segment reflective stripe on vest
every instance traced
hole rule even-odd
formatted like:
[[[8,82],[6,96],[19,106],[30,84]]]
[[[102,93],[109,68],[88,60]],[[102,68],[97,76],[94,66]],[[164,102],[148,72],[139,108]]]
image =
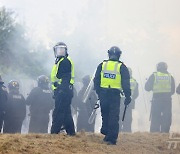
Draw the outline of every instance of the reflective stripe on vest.
[[[105,88],[113,88],[121,90],[122,88],[121,81],[120,68],[122,64],[122,63],[115,61],[104,61],[102,65],[101,78],[101,80],[100,87]]]
[[[137,83],[135,79],[131,78],[130,81],[131,95],[133,95],[136,87],[137,85]]]
[[[153,93],[158,93],[171,92],[171,75],[169,74],[167,74],[159,72],[155,72],[154,75],[154,82],[153,89]]]
[[[52,88],[54,91],[57,87],[54,86],[54,83],[57,82],[60,84],[61,84],[62,80],[63,79],[59,79],[56,77],[58,69],[60,65],[60,64],[64,59],[65,58],[61,58],[57,64],[54,64],[51,72],[51,80],[52,84]],[[68,57],[66,58],[70,61],[71,65],[71,78],[70,83],[73,84],[74,84],[74,76],[75,78],[74,73],[74,64],[70,58]]]

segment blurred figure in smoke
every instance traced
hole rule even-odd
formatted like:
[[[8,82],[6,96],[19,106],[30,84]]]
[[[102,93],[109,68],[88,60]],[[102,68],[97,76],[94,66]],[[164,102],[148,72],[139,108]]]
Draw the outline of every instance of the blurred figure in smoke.
[[[74,65],[67,52],[67,47],[65,43],[61,42],[60,42],[55,45],[54,49],[55,57],[56,58],[55,63],[52,69],[51,75],[52,87],[54,91],[55,103],[55,108],[53,112],[52,121],[51,133],[54,134],[58,134],[60,131],[63,125],[68,135],[75,135],[74,121],[73,120],[71,112],[71,103],[73,96],[74,73]]]
[[[77,89],[76,91],[75,87],[73,87],[73,96],[71,106],[71,110],[73,118],[75,125],[76,125],[77,118],[78,114],[78,109],[77,105],[79,101],[78,98],[77,93]]]
[[[128,69],[130,76],[130,81],[131,95],[132,99],[130,104],[127,109],[125,120],[123,123],[120,119],[119,124],[119,131],[126,132],[132,132],[131,126],[132,124],[132,109],[135,109],[135,101],[136,99],[139,95],[138,83],[137,82],[132,76],[132,70],[133,69],[129,68]],[[125,106],[126,105],[122,104],[120,106],[120,118],[122,118],[123,114],[123,113]],[[121,100],[121,102],[124,102],[125,99],[122,95]]]
[[[4,81],[3,83],[2,79],[0,74],[0,133],[1,131],[4,119],[5,109],[7,103],[7,99],[8,95],[6,87],[4,85]]]
[[[119,128],[119,123],[120,101],[120,93],[122,89],[125,95],[125,99],[124,104],[127,105],[131,102],[131,100],[130,77],[128,69],[119,59],[122,52],[118,47],[114,46],[108,50],[108,52],[109,60],[105,60],[101,63],[99,65],[97,68],[94,80],[94,84],[96,92],[97,93],[100,100],[101,111],[102,119],[102,124],[101,133],[105,135],[104,141],[108,144],[116,144],[118,136]]]
[[[40,75],[37,80],[38,86],[32,89],[26,101],[27,105],[30,106],[30,117],[29,132],[32,133],[48,133],[49,116],[50,110],[52,110],[54,106],[54,101],[52,97],[52,92],[49,87],[49,80],[47,76],[43,75]]]
[[[176,89],[176,93],[179,94],[180,94],[180,83]]]
[[[19,83],[17,81],[13,80],[11,80],[8,84],[8,88],[9,92],[8,95],[8,99],[6,107],[5,116],[3,132],[6,133],[21,133],[21,131],[22,123],[26,115],[26,106],[25,99],[23,95],[19,93]]]
[[[172,100],[171,96],[175,93],[175,84],[174,79],[171,74],[167,71],[167,65],[165,62],[161,62],[157,64],[157,72],[155,72],[150,76],[145,85],[145,90],[147,91],[151,91],[153,92],[153,96],[152,100],[150,117],[151,121],[150,132],[164,132],[168,133],[170,129],[172,118]]]
[[[94,132],[95,121],[91,124],[88,123],[88,120],[92,112],[96,102],[97,102],[97,97],[95,93],[95,91],[91,91],[89,95],[88,99],[85,104],[84,102],[83,104],[83,97],[86,90],[89,84],[90,80],[90,76],[89,75],[85,75],[87,76],[84,76],[82,80],[83,86],[81,90],[79,91],[78,95],[78,99],[79,101],[77,105],[78,109],[78,113],[77,126],[77,131],[86,130],[84,131],[90,132]]]

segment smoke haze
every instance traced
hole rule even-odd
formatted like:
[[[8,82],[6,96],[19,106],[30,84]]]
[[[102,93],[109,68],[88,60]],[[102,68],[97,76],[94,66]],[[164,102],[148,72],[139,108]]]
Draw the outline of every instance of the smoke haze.
[[[139,85],[140,95],[136,102],[136,108],[133,114],[135,118],[133,122],[133,131],[149,131],[149,115],[151,94],[144,91],[144,85],[147,79],[156,69],[156,64],[161,61],[165,61],[168,65],[168,70],[173,76],[175,78],[176,86],[180,83],[180,74],[178,66],[180,66],[180,54],[179,50],[180,38],[180,8],[179,10],[180,0],[135,0],[137,1],[129,0],[80,0],[76,1],[70,0],[53,0],[49,1],[39,0],[18,0],[14,1],[10,0],[1,0],[0,5],[13,10],[17,13],[19,22],[27,26],[28,33],[27,35],[31,38],[33,46],[37,46],[40,42],[49,52],[49,58],[45,58],[45,65],[49,74],[54,61],[52,47],[59,41],[63,41],[68,45],[69,53],[75,63],[77,81],[79,81],[83,75],[88,74],[92,75],[97,66],[102,60],[107,58],[107,51],[111,46],[116,45],[120,47],[123,52],[121,59],[127,66],[132,68],[134,78],[138,80]],[[173,120],[171,128],[171,131],[180,131],[180,119],[179,115],[180,107],[180,101],[175,93],[173,97]]]

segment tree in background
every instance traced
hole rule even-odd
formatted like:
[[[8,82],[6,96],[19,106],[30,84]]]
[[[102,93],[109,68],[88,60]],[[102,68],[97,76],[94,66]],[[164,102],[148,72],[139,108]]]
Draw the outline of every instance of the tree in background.
[[[35,50],[34,50],[32,46],[30,48],[30,43],[31,41],[27,36],[26,30],[24,25],[19,24],[16,20],[16,16],[14,12],[10,10],[8,10],[4,7],[0,8],[0,74],[7,74],[12,76],[13,77],[19,74],[24,74],[27,76],[34,78],[42,74],[49,74],[46,70],[41,61],[42,60],[42,56],[44,57],[46,53],[47,52],[43,52],[43,50],[48,50],[44,48],[46,47],[40,47],[40,51],[36,52],[38,50],[37,46]],[[30,52],[30,51],[34,51],[35,52]]]

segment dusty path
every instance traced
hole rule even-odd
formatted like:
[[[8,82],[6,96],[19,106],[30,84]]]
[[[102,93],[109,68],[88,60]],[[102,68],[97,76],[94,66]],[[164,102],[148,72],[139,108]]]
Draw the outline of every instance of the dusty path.
[[[59,135],[53,135],[45,134],[47,135],[35,134],[21,135],[17,134],[13,135],[6,134],[0,134],[0,153],[5,153],[14,154],[18,153],[29,154],[71,154],[71,153],[86,154],[92,153],[93,154],[104,154],[102,153],[111,154],[125,153],[138,154],[159,154],[157,153],[164,154],[180,154],[180,143],[178,144],[176,149],[168,149],[169,134],[158,134],[142,133],[124,134],[120,134],[118,142],[116,146],[112,145],[107,145],[102,142],[103,136],[99,134],[94,134],[80,133],[73,137],[70,137],[63,134]],[[176,136],[180,136],[178,133]]]

